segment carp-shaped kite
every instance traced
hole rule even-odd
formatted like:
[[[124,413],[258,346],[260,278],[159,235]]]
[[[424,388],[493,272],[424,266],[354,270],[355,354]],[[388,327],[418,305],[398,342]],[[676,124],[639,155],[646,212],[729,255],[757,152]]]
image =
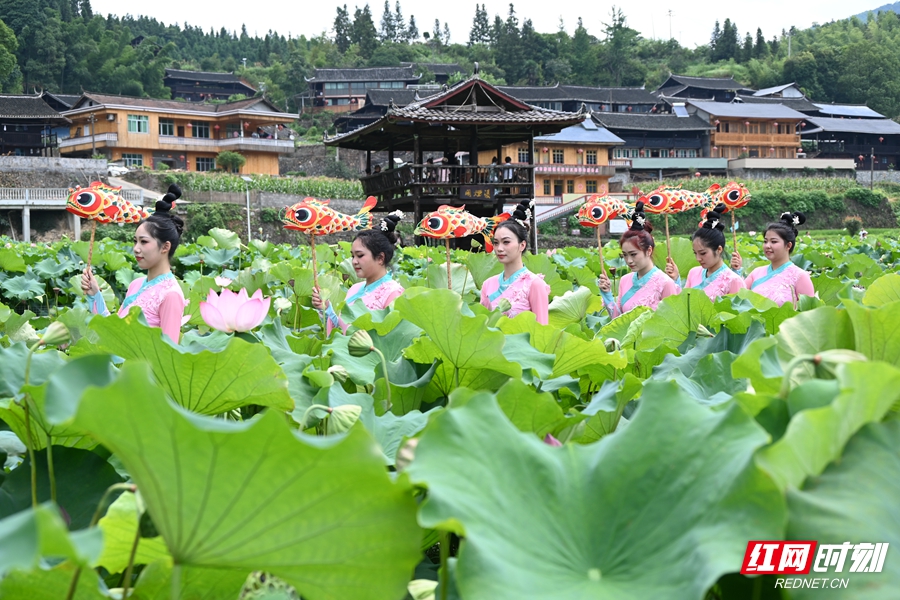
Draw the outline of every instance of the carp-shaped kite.
[[[577,216],[579,223],[584,226],[596,228],[598,248],[602,271],[605,273],[605,267],[599,226],[604,223],[619,216],[627,215],[629,208],[623,200],[605,195],[591,195],[579,209]]]

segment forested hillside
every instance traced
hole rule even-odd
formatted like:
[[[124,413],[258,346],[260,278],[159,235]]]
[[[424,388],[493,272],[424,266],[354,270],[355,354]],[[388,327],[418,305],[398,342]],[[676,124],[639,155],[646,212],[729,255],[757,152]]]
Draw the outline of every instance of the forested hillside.
[[[573,23],[561,22],[557,33],[538,33],[528,15],[519,15],[512,3],[506,15],[489,15],[482,4],[473,6],[472,28],[467,32],[451,32],[445,23],[417,24],[414,15],[405,15],[400,3],[348,9],[346,4],[337,8],[332,30],[319,36],[290,38],[271,31],[263,36],[249,36],[247,31],[207,30],[187,24],[169,25],[148,17],[106,17],[93,13],[89,0],[0,0],[0,85],[4,92],[32,92],[42,89],[74,94],[85,90],[132,95],[169,96],[161,81],[166,67],[235,71],[254,85],[264,83],[266,94],[280,106],[297,109],[294,96],[306,90],[304,79],[316,67],[392,66],[402,62],[457,62],[469,73],[473,62],[479,61],[485,79],[508,84],[544,85],[559,82],[584,85],[626,86],[645,85],[654,89],[670,72],[692,75],[715,76],[732,75],[748,87],[761,88],[795,80],[814,100],[866,104],[892,117],[900,116],[900,19],[895,12],[882,12],[864,21],[856,17],[803,30],[779,31],[745,31],[728,17],[726,4],[720,20],[710,17],[710,43],[690,50],[674,40],[646,39],[628,25],[627,14],[615,7],[603,22],[583,22],[574,11],[570,17],[577,24],[571,36],[566,29]]]

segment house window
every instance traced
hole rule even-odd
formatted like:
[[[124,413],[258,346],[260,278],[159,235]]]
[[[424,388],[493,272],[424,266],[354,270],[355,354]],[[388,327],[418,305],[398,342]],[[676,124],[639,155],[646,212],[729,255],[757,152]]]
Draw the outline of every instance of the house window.
[[[91,135],[91,126],[89,125],[84,125],[83,128],[83,137],[87,137]]]
[[[143,154],[122,153],[122,158],[126,167],[143,167]]]
[[[567,180],[566,185],[566,193],[571,194],[575,193],[574,192],[574,180]]]
[[[553,196],[562,196],[563,192],[563,180],[554,180],[553,185]]]
[[[175,129],[174,120],[170,119],[164,119],[160,118],[159,121],[159,136],[175,136]]]
[[[127,120],[127,128],[129,133],[149,133],[149,117],[144,115],[128,115]]]
[[[226,137],[230,138],[234,138],[241,137],[241,128],[240,124],[234,123],[226,124]]]
[[[586,183],[586,192],[589,193],[597,193],[597,181],[595,180],[587,180]]]
[[[668,149],[661,149],[660,152],[660,157],[663,158],[669,158],[670,156],[670,150]]]
[[[518,162],[524,164],[529,164],[528,148],[518,148]]]
[[[551,183],[549,179],[544,179],[543,182],[543,193],[546,197],[551,195]]]
[[[597,150],[588,150],[585,152],[586,164],[589,165],[597,165]]]
[[[195,121],[192,124],[192,137],[197,138],[210,138],[210,131],[209,122]]]
[[[196,157],[196,170],[199,172],[210,171],[216,168],[215,158],[205,157]]]
[[[564,151],[560,149],[555,149],[552,151],[553,157],[553,164],[564,164]]]
[[[341,83],[334,82],[332,83],[324,83],[324,90],[348,90],[348,83],[345,82]]]

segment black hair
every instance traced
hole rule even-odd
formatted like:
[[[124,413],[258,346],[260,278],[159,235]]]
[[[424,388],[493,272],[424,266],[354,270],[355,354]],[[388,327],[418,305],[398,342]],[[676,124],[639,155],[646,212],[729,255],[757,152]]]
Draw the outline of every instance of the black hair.
[[[512,214],[511,218],[501,222],[497,226],[494,231],[495,235],[502,227],[508,229],[514,233],[519,243],[529,240],[528,235],[530,228],[531,210],[535,200],[526,200],[517,205]]]
[[[692,241],[698,239],[709,249],[715,251],[721,247],[724,251],[726,241],[724,233],[725,227],[722,215],[727,209],[726,204],[720,203],[712,210],[707,212],[705,219],[700,227],[691,237]]]
[[[155,211],[147,218],[142,220],[140,224],[144,224],[149,235],[155,239],[160,247],[167,242],[170,242],[169,258],[173,257],[180,243],[184,228],[184,222],[182,218],[171,212],[177,199],[181,198],[182,192],[179,186],[171,183],[166,194],[155,203]]]
[[[358,232],[355,239],[360,241],[376,260],[380,255],[384,254],[384,262],[385,266],[389,265],[392,261],[397,243],[399,239],[395,229],[400,220],[403,218],[403,212],[398,210],[388,214],[382,221],[379,229],[369,229]]]
[[[797,226],[804,224],[806,222],[806,218],[804,214],[799,212],[786,212],[781,214],[779,221],[770,223],[766,227],[765,234],[772,230],[780,236],[786,245],[790,244],[788,251],[791,255],[796,245],[796,239],[798,235]]]
[[[620,247],[626,242],[630,241],[638,246],[641,250],[645,252],[649,251],[655,247],[655,242],[651,234],[653,228],[651,224],[647,221],[643,210],[644,202],[637,202],[634,209],[631,214],[632,223],[628,231],[623,234],[620,239]]]

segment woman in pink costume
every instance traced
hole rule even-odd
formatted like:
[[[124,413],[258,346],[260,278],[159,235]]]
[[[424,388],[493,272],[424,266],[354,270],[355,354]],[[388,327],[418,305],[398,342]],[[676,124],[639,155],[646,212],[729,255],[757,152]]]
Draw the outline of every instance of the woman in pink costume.
[[[645,218],[642,202],[638,202],[633,213],[631,228],[620,238],[620,244],[626,264],[632,271],[631,275],[623,277],[620,282],[618,300],[611,295],[611,283],[605,272],[599,277],[598,284],[606,307],[611,317],[615,318],[639,306],[647,306],[654,310],[663,298],[676,294],[678,290],[674,282],[653,264],[652,255],[655,245],[651,232],[652,228]]]
[[[392,279],[392,274],[388,268],[393,258],[398,238],[394,230],[404,214],[399,211],[395,211],[387,216],[381,223],[380,229],[364,230],[358,233],[351,246],[352,264],[357,276],[362,280],[349,288],[345,302],[348,306],[359,300],[370,310],[379,310],[387,308],[405,290],[400,284]],[[349,325],[342,320],[333,309],[330,301],[322,301],[319,288],[313,288],[311,305],[325,315],[327,335],[335,328],[340,328],[345,334]]]
[[[718,204],[714,210],[708,212],[705,220],[702,225],[692,236],[693,251],[700,266],[690,269],[686,282],[682,282],[677,267],[670,256],[667,260],[666,273],[675,281],[677,286],[687,288],[702,289],[712,301],[723,295],[734,294],[745,287],[743,278],[728,267],[724,262],[725,237],[723,232],[725,228],[722,216],[726,208],[725,204]],[[737,257],[735,254],[732,258],[732,266],[738,265]]]
[[[796,245],[797,227],[806,221],[805,215],[798,212],[787,212],[782,214],[779,221],[771,223],[766,228],[763,245],[764,253],[771,264],[753,270],[745,281],[747,288],[774,301],[780,306],[788,301],[796,305],[800,295],[815,296],[815,291],[809,273],[791,262],[790,256]]]
[[[493,241],[495,255],[503,267],[503,273],[485,280],[481,290],[481,304],[492,311],[504,299],[508,300],[511,306],[504,314],[511,318],[523,312],[529,311],[534,313],[537,323],[548,325],[549,286],[543,281],[543,276],[531,273],[523,264],[522,256],[527,243],[531,201],[517,206],[511,219],[501,222],[494,231]]]
[[[126,296],[117,314],[121,317],[125,317],[133,306],[140,306],[148,325],[161,328],[163,333],[175,342],[179,341],[183,315],[187,303],[180,286],[171,271],[170,259],[174,254],[180,242],[184,226],[184,220],[170,212],[181,191],[176,189],[177,195],[171,191],[156,203],[156,211],[140,223],[135,233],[135,243],[133,250],[139,268],[147,270],[147,276],[136,279],[129,285]],[[91,312],[105,316],[110,314],[100,293],[98,283],[88,267],[82,274],[81,288],[88,299]]]

